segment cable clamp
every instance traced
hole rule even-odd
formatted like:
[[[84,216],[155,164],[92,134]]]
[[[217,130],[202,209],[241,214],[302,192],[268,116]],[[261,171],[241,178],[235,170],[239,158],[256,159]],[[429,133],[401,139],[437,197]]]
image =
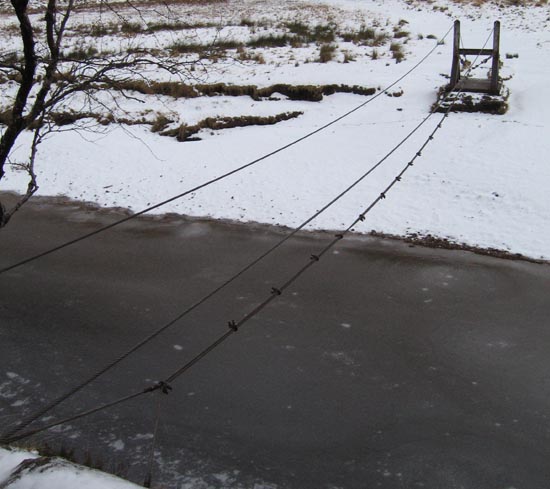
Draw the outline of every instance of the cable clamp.
[[[429,137],[429,140],[433,140],[434,138],[433,134],[432,136],[431,134]]]
[[[386,197],[386,195],[383,191],[380,195],[380,199],[385,199]]]
[[[235,321],[233,320],[232,320],[228,322],[228,326],[232,331],[237,332],[239,328],[239,327]]]
[[[410,167],[414,166],[414,165],[413,161],[410,161],[407,166]]]
[[[320,260],[320,257],[317,255],[312,254],[310,257],[310,258],[312,261],[316,261],[316,262]]]
[[[171,385],[164,381],[161,381],[157,383],[158,388],[160,389],[163,394],[169,394],[173,389]]]
[[[421,157],[422,154],[421,151],[417,152],[416,155],[417,157]]]
[[[402,179],[402,177],[401,176],[397,176],[395,179],[396,182],[400,182]]]
[[[279,289],[275,287],[272,287],[271,292],[272,294],[277,295],[281,295],[282,293],[283,292]]]
[[[335,234],[335,237],[339,239],[343,239],[344,237],[344,235],[342,234]]]
[[[364,214],[360,214],[358,218],[361,221],[365,221],[366,218]]]
[[[165,394],[169,394],[171,390],[173,390],[172,386],[167,383],[167,382],[163,381],[159,381],[147,388],[143,391],[144,393],[153,392],[157,390],[161,390],[161,392]]]

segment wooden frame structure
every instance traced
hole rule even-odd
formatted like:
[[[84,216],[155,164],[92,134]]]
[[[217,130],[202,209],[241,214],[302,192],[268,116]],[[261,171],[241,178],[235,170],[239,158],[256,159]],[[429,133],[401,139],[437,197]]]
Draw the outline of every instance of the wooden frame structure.
[[[499,72],[500,54],[499,56],[500,33],[500,22],[495,20],[493,35],[493,49],[460,48],[460,21],[456,20],[454,24],[454,35],[453,56],[449,91],[455,91],[485,93],[492,95],[498,95],[500,91]],[[492,56],[492,62],[491,77],[486,79],[472,78],[466,79],[461,84],[460,55],[469,56]]]

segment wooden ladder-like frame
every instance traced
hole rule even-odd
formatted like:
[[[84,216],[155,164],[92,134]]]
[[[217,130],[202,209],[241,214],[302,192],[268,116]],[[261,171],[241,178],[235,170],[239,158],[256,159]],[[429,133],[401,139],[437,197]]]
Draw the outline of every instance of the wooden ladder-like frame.
[[[499,71],[500,57],[499,53],[500,35],[500,22],[495,20],[493,35],[493,49],[460,48],[460,21],[456,20],[454,24],[454,35],[453,56],[449,91],[456,91],[484,93],[495,95],[500,93]],[[461,79],[460,60],[460,55],[471,56],[492,56],[492,62],[491,77],[487,79],[479,79],[473,78],[467,79],[459,84]]]

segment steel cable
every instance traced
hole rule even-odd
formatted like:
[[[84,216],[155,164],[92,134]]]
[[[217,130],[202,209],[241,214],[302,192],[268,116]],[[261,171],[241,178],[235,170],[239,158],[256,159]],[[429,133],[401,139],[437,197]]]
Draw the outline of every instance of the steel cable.
[[[34,261],[113,228],[172,202],[180,199],[253,166],[315,135],[354,113],[372,102],[392,88],[420,66],[437,48],[449,34],[452,28],[452,26],[447,32],[423,58],[396,80],[373,96],[364,102],[338,117],[316,129],[295,140],[264,155],[252,161],[216,177],[183,192],[119,220],[44,251],[25,259],[0,269],[0,274],[4,273]]]
[[[119,399],[67,418],[51,423],[39,428],[17,435],[16,434],[43,414],[34,417],[32,421],[20,424],[1,439],[6,443],[10,443],[33,435],[51,428],[117,405],[126,401],[160,389],[167,394],[171,389],[170,384],[223,343],[233,334],[237,332],[243,325],[255,316],[292,284],[314,264],[320,261],[321,257],[331,249],[360,222],[364,221],[367,214],[382,200],[386,198],[386,194],[398,183],[409,168],[413,166],[416,159],[421,156],[424,149],[434,138],[435,134],[442,126],[444,120],[448,117],[454,106],[454,100],[446,110],[440,121],[413,157],[393,180],[365,210],[341,233],[335,235],[334,239],[327,244],[318,254],[311,255],[310,260],[293,275],[280,288],[272,288],[270,295],[261,303],[237,322],[233,321],[228,322],[229,329],[203,350],[189,361],[172,373],[166,379],[135,393],[123,397]],[[387,156],[392,153],[416,132],[437,110],[445,100],[440,100],[414,131],[398,144]],[[470,73],[470,68],[459,84],[464,84]],[[492,30],[482,49],[483,50],[491,36]],[[462,93],[462,87],[456,94]],[[478,60],[479,54],[474,61]]]

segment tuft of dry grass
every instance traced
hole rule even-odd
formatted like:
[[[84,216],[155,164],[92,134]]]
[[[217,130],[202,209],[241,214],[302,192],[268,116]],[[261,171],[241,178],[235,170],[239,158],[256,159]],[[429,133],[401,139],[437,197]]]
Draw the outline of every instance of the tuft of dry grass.
[[[396,63],[400,63],[405,57],[405,53],[404,53],[402,44],[401,44],[397,42],[392,42],[390,46],[390,50],[392,54],[392,58],[396,60]]]
[[[330,44],[323,44],[320,46],[318,62],[322,63],[326,63],[334,59],[335,54],[336,50],[336,45]]]

